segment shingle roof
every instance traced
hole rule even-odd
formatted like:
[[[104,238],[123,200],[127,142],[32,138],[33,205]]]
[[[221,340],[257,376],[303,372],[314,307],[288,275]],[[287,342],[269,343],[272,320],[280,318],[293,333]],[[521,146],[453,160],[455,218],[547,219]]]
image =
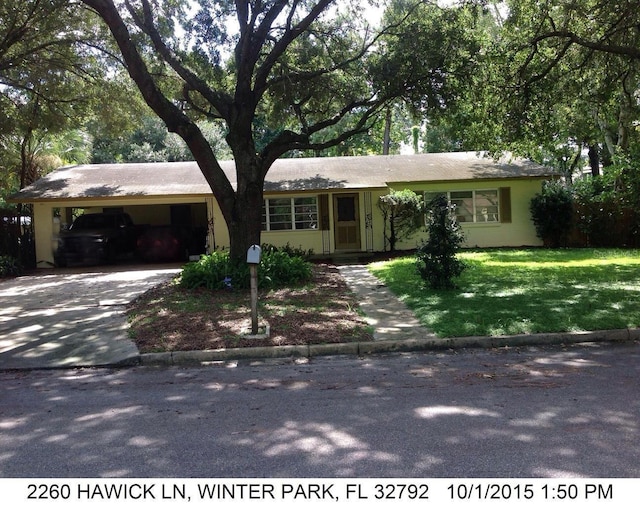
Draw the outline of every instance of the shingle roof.
[[[497,161],[472,152],[434,154],[316,158],[280,159],[271,167],[265,183],[265,191],[270,192],[372,188],[385,188],[394,183],[453,181],[488,179],[545,177],[554,174],[551,169],[520,159]],[[47,200],[116,197],[184,195],[211,195],[211,190],[195,162],[79,165],[61,168],[39,180],[12,197],[12,201],[25,202]],[[226,161],[221,164],[230,181],[235,184],[235,167],[233,161]]]

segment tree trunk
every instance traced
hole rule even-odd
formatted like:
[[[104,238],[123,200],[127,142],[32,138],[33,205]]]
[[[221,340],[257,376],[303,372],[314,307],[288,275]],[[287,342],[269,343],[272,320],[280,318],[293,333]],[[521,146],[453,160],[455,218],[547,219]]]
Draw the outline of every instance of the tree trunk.
[[[589,161],[591,169],[591,173],[593,177],[599,176],[600,172],[600,161],[599,150],[598,146],[594,144],[590,144],[588,153]]]
[[[251,245],[260,245],[261,241],[262,217],[264,177],[265,172],[261,166],[259,159],[252,153],[240,153],[235,150],[235,155],[237,182],[237,188],[233,205],[233,209],[227,222],[230,238],[230,257],[237,261],[246,261],[246,253]]]
[[[235,261],[241,262],[246,261],[246,255],[249,248],[253,245],[260,245],[261,241],[262,207],[263,203],[261,190],[256,186],[252,186],[251,190],[242,193],[238,192],[236,199],[232,221],[228,224],[230,240],[230,257]]]
[[[395,225],[395,215],[393,211],[392,211],[390,215],[390,236],[389,238],[390,252],[395,252],[395,248],[397,241],[397,237]]]
[[[392,113],[391,107],[388,107],[386,111],[384,132],[383,145],[383,155],[389,155],[390,151],[391,137]]]

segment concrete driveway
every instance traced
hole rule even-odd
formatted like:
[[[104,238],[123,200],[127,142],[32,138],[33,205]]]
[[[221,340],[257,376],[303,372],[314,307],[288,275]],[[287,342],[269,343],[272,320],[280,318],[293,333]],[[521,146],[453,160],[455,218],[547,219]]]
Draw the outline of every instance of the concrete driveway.
[[[128,339],[125,306],[143,292],[175,276],[180,271],[176,265],[149,266],[86,267],[51,271],[0,281],[0,369],[48,368],[120,365],[136,362],[139,354],[136,345]]]

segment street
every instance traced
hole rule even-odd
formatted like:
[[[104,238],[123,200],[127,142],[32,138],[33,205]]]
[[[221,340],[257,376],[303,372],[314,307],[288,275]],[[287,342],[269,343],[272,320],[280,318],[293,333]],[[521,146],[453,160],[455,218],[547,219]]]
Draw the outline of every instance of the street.
[[[272,361],[219,364],[198,368],[155,368],[0,371],[0,477],[404,477],[432,478],[443,477],[640,477],[640,344],[588,345],[385,355],[360,358],[333,357],[314,359],[308,362]]]

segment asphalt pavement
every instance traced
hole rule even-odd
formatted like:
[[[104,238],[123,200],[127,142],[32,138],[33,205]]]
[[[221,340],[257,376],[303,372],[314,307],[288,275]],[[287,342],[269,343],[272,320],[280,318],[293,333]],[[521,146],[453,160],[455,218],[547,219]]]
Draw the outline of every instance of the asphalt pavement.
[[[346,264],[338,267],[353,291],[357,294],[361,309],[374,330],[374,340],[369,342],[300,346],[248,348],[208,351],[141,354],[128,336],[128,327],[125,314],[126,305],[145,291],[175,276],[179,271],[179,266],[120,266],[53,270],[0,281],[0,370],[38,369],[141,365],[202,365],[210,362],[249,358],[313,357],[331,355],[351,355],[360,356],[377,353],[456,349],[461,348],[486,348],[584,342],[620,342],[640,340],[640,329],[611,330],[555,334],[538,334],[501,337],[472,337],[440,339],[419,324],[413,313],[361,264]]]
[[[581,345],[370,355],[360,358],[341,356],[316,358],[226,362],[204,367],[0,371],[0,478],[110,478],[120,482],[125,478],[200,478],[204,483],[216,478],[462,478],[557,478],[552,484],[573,484],[571,479],[640,478],[640,348],[634,344]],[[448,500],[457,506],[540,506],[546,501],[541,492],[535,499]],[[546,500],[552,506],[626,506],[617,489],[612,500]],[[384,506],[425,506],[411,501],[384,500]],[[208,499],[209,506],[216,506],[224,500]],[[26,506],[22,500],[5,506]],[[299,499],[297,503],[307,507],[310,502]],[[363,506],[371,507],[374,495]]]

